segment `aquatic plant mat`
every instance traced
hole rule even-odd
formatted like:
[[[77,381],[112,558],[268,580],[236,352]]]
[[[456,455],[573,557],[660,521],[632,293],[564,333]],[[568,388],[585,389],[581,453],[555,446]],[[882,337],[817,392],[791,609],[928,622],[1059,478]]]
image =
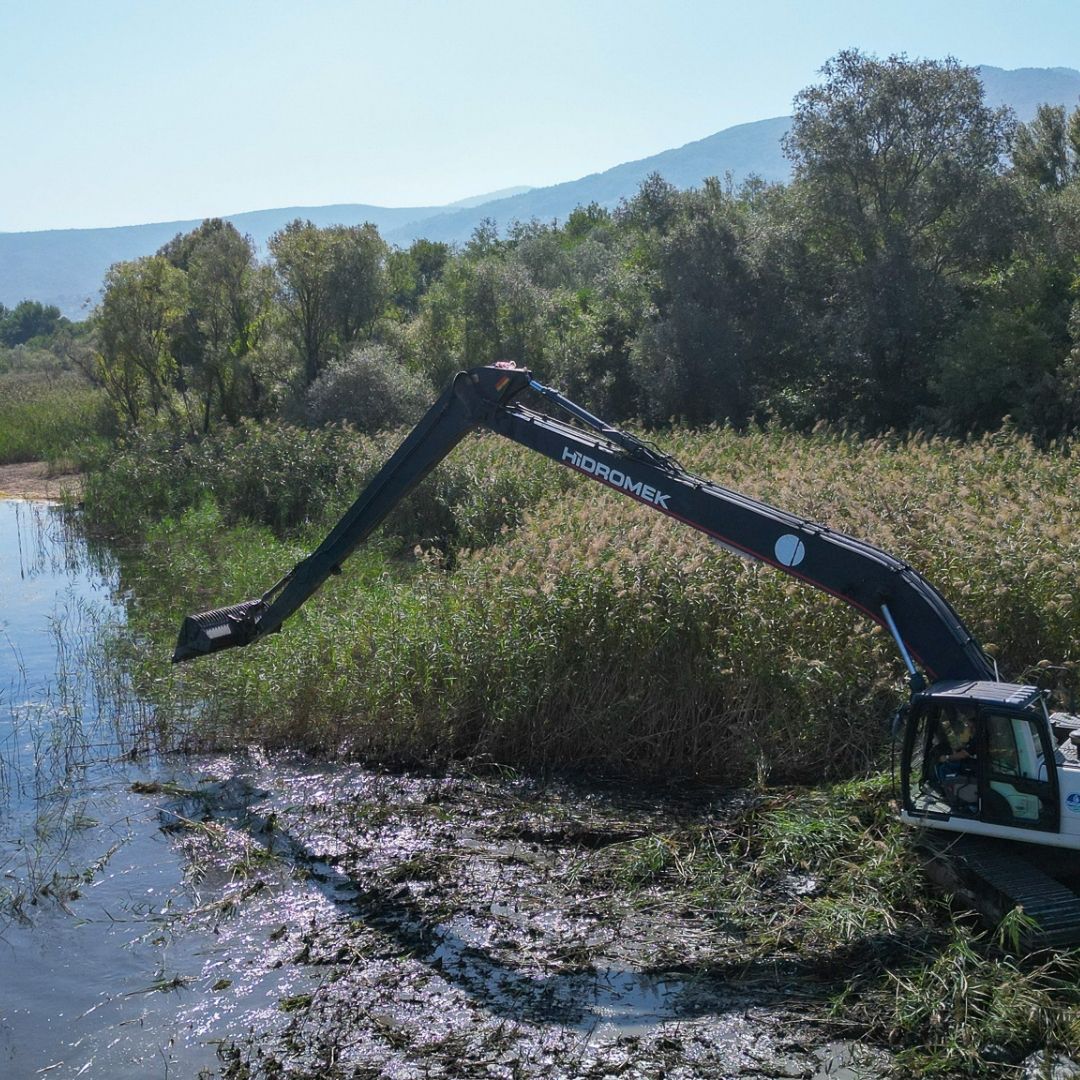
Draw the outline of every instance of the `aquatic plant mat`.
[[[823,791],[699,789],[679,792],[565,779],[538,780],[488,766],[439,774],[392,772],[290,759],[216,757],[190,788],[135,785],[158,808],[162,828],[183,851],[195,897],[186,924],[212,941],[201,969],[175,973],[187,1029],[217,1039],[225,1077],[686,1077],[1020,1076],[1046,1048],[1056,1055],[1077,1029],[1077,990],[1064,981],[1077,969],[1070,956],[1019,959],[1009,953],[1008,926],[997,942],[928,891],[907,839],[888,817],[882,781],[864,781]]]

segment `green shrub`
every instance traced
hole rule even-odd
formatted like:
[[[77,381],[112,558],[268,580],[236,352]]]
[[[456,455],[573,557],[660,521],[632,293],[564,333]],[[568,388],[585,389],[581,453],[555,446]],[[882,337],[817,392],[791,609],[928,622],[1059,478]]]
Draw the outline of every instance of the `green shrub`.
[[[331,364],[306,391],[304,412],[306,422],[314,427],[333,423],[350,423],[362,432],[369,433],[415,424],[435,399],[436,393],[426,378],[405,368],[391,350],[378,344],[356,348],[347,356]]]
[[[371,471],[372,462],[364,454],[364,444],[350,431],[336,427],[314,431],[288,426],[244,421],[239,425],[193,443],[166,432],[141,433],[98,461],[86,483],[85,500],[87,518],[92,527],[135,540],[156,523],[209,500],[219,508],[225,525],[246,521],[269,525],[282,536],[311,520],[322,520],[330,508],[340,508],[351,492],[357,490],[361,477]]]
[[[283,424],[248,422],[193,442],[162,432],[141,434],[97,459],[86,484],[85,504],[88,523],[97,530],[135,540],[163,518],[177,516],[208,499],[219,509],[224,524],[251,522],[270,526],[281,537],[315,523],[330,526],[394,452],[406,432],[394,431],[367,438],[350,429],[332,426],[313,430]],[[448,551],[490,543],[504,527],[517,523],[542,495],[564,489],[571,479],[542,460],[490,437],[470,439],[392,513],[383,533],[397,538],[399,547],[410,550],[417,545]]]

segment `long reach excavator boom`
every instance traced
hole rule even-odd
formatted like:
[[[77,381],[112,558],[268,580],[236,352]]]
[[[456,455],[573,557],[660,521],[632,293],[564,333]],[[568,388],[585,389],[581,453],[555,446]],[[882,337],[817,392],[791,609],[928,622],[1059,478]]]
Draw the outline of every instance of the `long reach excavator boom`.
[[[994,667],[949,603],[915,569],[867,543],[754,500],[688,473],[675,461],[627,433],[610,426],[531,377],[527,370],[496,365],[459,373],[316,550],[258,599],[185,619],[173,660],[177,661],[251,642],[278,630],[388,514],[472,429],[487,428],[709,535],[738,554],[765,562],[842,599],[890,631],[914,676],[916,662],[932,680],[993,680]],[[529,389],[563,408],[591,431],[522,406],[515,400]]]

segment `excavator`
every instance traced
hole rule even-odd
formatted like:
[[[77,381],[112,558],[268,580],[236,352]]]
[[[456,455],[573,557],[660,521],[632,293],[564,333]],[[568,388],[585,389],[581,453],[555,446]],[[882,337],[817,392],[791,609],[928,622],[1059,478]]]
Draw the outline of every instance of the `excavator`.
[[[1071,850],[1080,853],[1080,716],[1048,710],[1046,693],[1035,686],[1000,681],[996,665],[949,603],[915,568],[866,542],[793,515],[689,473],[677,461],[629,433],[608,424],[512,363],[499,363],[459,372],[318,547],[257,599],[192,615],[182,622],[173,663],[252,643],[278,630],[426,475],[471,431],[485,428],[702,532],[733,553],[769,565],[843,601],[885,629],[895,643],[909,678],[910,698],[898,714],[896,732],[900,738],[899,817],[929,840],[932,866],[947,886],[974,901],[984,912],[1001,913],[1020,903],[1039,929],[1038,943],[1056,945],[1080,941],[1080,895],[1055,873]],[[569,421],[527,406],[518,399],[529,392],[563,411]],[[1034,848],[1043,848],[1043,860],[1030,858]]]

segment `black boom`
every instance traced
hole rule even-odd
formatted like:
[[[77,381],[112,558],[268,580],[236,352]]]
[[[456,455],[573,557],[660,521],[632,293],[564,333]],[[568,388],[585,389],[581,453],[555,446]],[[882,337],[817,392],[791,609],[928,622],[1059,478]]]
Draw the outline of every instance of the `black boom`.
[[[283,621],[305,602],[392,510],[471,430],[482,426],[713,537],[731,550],[773,566],[847,602],[892,633],[911,668],[914,657],[933,680],[994,680],[994,667],[949,603],[914,569],[872,545],[741,495],[683,470],[678,463],[625,432],[611,426],[531,378],[530,372],[506,364],[461,371],[319,546],[259,599],[186,618],[173,655],[174,662],[254,641],[281,628]],[[567,410],[591,432],[523,406],[514,400],[530,389]]]

